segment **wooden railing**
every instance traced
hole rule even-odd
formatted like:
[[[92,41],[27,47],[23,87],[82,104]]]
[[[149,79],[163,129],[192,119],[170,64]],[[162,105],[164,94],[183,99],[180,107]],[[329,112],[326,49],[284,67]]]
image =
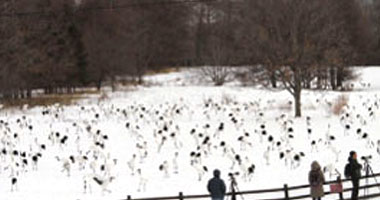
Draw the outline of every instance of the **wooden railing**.
[[[295,191],[305,190],[311,187],[307,184],[304,185],[289,187],[286,183],[283,188],[279,188],[260,190],[246,191],[234,192],[230,192],[226,194],[226,199],[232,200],[242,198],[238,196],[242,196],[244,200],[290,200],[307,199],[311,199],[310,191],[306,194],[291,196],[290,194]],[[372,199],[380,197],[380,185],[375,178],[380,177],[380,173],[368,176],[361,177],[361,183],[363,186],[359,187],[361,196],[360,195],[359,199]],[[126,200],[173,200],[196,199],[211,199],[210,194],[200,195],[184,195],[181,191],[178,196],[162,197],[138,198],[133,198],[128,195]],[[339,200],[350,199],[351,194],[347,194],[352,190],[352,186],[348,188],[344,188],[342,193],[332,193],[329,191],[325,192],[325,196],[330,196],[336,195],[336,199]],[[252,195],[269,195],[276,193],[283,193],[282,197],[272,198],[263,198],[263,199],[252,197]],[[340,178],[336,179],[338,180],[325,182],[324,185],[328,185],[335,184],[341,182],[342,184],[346,182],[350,182],[352,180],[348,179],[340,180]],[[377,193],[365,194],[363,196],[363,192],[360,190],[367,189],[375,188],[377,187],[379,188]],[[368,179],[375,180],[375,184],[367,184],[363,185],[363,180],[370,180]],[[346,198],[344,198],[344,193],[347,193]],[[249,197],[246,196],[249,195]]]

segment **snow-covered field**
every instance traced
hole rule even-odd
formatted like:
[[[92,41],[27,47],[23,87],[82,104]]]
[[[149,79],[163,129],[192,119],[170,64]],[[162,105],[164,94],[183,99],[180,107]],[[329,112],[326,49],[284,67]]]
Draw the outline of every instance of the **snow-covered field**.
[[[302,96],[303,104],[303,118],[293,118],[292,96],[285,91],[269,91],[246,87],[240,87],[235,84],[222,87],[213,87],[206,84],[196,85],[193,75],[186,71],[148,77],[148,81],[155,84],[149,87],[139,87],[134,90],[120,91],[108,94],[109,98],[104,100],[90,98],[71,106],[53,106],[46,108],[38,107],[26,110],[1,110],[0,115],[0,200],[31,199],[41,200],[102,199],[116,200],[126,198],[128,194],[134,197],[174,196],[183,191],[184,195],[197,194],[207,194],[206,185],[215,168],[221,169],[224,181],[228,182],[228,172],[239,172],[237,179],[240,190],[251,190],[273,188],[281,188],[286,183],[293,186],[307,183],[307,176],[312,160],[318,160],[321,165],[336,168],[342,173],[350,150],[357,150],[359,157],[372,155],[371,163],[375,172],[380,172],[380,156],[378,152],[380,135],[380,68],[357,69],[361,76],[355,84],[357,89],[351,92],[332,92],[304,91]],[[348,104],[341,115],[334,115],[332,111],[337,99],[343,95],[349,99]],[[283,197],[281,193],[254,197],[260,198]],[[248,172],[248,168],[254,164],[255,168],[253,175]],[[336,176],[325,173],[327,179],[335,180]],[[17,184],[12,188],[12,178],[17,178]],[[299,191],[305,195],[309,190]],[[106,187],[100,187],[101,180]]]

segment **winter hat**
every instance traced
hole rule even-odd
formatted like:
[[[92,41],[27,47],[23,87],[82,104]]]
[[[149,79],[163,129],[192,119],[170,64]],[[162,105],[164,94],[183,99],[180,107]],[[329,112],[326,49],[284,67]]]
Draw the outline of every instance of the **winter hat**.
[[[221,172],[219,171],[221,170],[215,169],[213,173],[214,175],[214,177],[220,177]]]
[[[311,165],[311,169],[316,171],[321,169],[321,168],[320,164],[316,161],[313,161]]]

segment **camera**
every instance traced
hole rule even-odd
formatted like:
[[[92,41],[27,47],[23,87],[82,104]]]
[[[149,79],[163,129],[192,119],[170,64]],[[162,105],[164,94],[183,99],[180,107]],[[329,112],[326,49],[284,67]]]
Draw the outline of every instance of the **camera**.
[[[367,155],[369,156],[362,156],[361,159],[367,162],[371,159],[372,159],[372,155]]]
[[[230,172],[229,174],[228,172],[228,176],[232,178],[235,176],[238,176],[239,174],[239,172],[235,172],[235,173]]]
[[[235,176],[238,176],[239,174],[239,172],[235,172],[235,173],[230,172],[229,174],[228,172],[228,175],[230,179],[231,183],[231,187],[233,187],[237,186],[237,182],[235,178]]]

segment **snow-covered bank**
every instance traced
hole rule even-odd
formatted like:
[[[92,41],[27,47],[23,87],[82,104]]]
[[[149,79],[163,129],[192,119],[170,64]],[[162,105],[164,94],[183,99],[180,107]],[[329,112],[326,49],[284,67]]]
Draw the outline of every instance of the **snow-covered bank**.
[[[7,153],[0,156],[0,199],[36,199],[40,200],[61,199],[125,199],[129,194],[133,197],[167,196],[176,195],[181,191],[185,194],[206,194],[206,184],[215,168],[221,169],[223,179],[228,180],[227,173],[237,171],[241,174],[237,178],[240,190],[251,190],[283,187],[285,182],[292,186],[306,183],[311,161],[318,160],[323,166],[332,165],[342,172],[350,150],[356,150],[360,156],[373,155],[372,163],[375,172],[380,172],[380,156],[377,152],[377,142],[380,138],[379,108],[380,104],[380,79],[376,77],[380,72],[377,67],[361,69],[361,82],[370,83],[371,87],[345,93],[333,92],[303,91],[303,118],[293,119],[292,97],[285,91],[270,91],[234,86],[216,87],[195,85],[186,79],[188,72],[180,72],[146,78],[154,81],[162,86],[140,87],[132,92],[119,91],[110,95],[107,100],[88,99],[78,105],[45,108],[37,107],[30,110],[13,112],[7,111],[0,112],[0,129],[1,149],[6,149]],[[341,94],[347,95],[349,103],[345,113],[339,116],[332,115],[331,107]],[[108,188],[111,192],[102,193],[101,186],[92,179],[95,174],[104,178],[114,177]],[[29,162],[24,171],[21,157],[8,155],[14,150],[31,154],[26,156]],[[255,173],[246,179],[243,175],[249,164],[255,164]],[[33,170],[31,156],[41,151],[37,170]],[[18,191],[11,192],[11,177],[18,177]],[[84,179],[91,184],[92,192],[84,194]],[[79,157],[87,156],[84,169],[80,170]],[[64,171],[65,159],[69,162],[70,176]],[[183,81],[187,84],[165,84],[173,81]],[[241,158],[241,165],[237,160],[232,168],[236,154]],[[68,138],[66,143],[60,144],[65,134]],[[302,152],[299,163],[293,159]],[[109,166],[108,170],[101,170],[101,165]],[[46,145],[46,150],[40,149],[41,144]],[[70,161],[70,156],[75,156],[75,162]],[[100,147],[96,142],[104,144],[104,148]],[[201,156],[191,156],[193,152]],[[284,153],[284,158],[280,158],[280,153]],[[288,157],[287,166],[284,159]],[[16,132],[19,137],[13,138]],[[263,198],[274,196],[258,196]],[[330,174],[325,174],[328,180]],[[146,181],[145,191],[143,186]],[[365,132],[367,137],[363,138]]]

